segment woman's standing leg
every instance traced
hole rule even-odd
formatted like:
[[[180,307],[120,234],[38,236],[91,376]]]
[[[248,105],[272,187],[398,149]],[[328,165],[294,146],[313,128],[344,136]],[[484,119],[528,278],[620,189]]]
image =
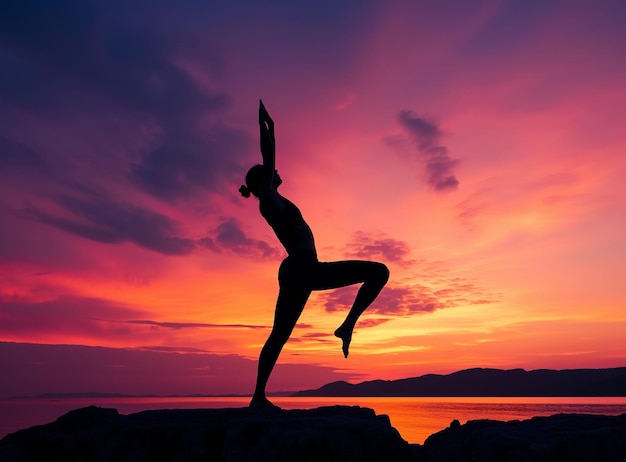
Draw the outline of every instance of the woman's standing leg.
[[[265,397],[265,389],[270,375],[277,361],[279,355],[284,345],[288,340],[299,317],[310,295],[311,290],[301,288],[287,287],[281,287],[277,301],[274,322],[272,330],[264,346],[261,351],[258,364],[258,371],[255,391],[250,404],[251,407],[276,407]]]

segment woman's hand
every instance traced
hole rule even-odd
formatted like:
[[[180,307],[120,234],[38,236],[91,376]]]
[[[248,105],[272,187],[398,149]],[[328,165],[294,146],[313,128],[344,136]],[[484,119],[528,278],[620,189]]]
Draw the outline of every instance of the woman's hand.
[[[259,124],[266,123],[269,129],[273,128],[274,124],[274,123],[263,103],[261,99],[260,101],[259,106]]]
[[[260,139],[260,144],[263,161],[263,165],[267,168],[269,185],[270,189],[273,183],[273,178],[275,170],[275,146],[274,123],[262,102],[262,100],[259,100],[259,117]]]

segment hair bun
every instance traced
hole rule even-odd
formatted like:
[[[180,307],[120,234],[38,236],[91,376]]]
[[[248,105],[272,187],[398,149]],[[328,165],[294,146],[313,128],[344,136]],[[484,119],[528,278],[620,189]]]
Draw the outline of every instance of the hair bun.
[[[239,189],[239,191],[242,196],[246,198],[249,198],[251,193],[248,187],[244,185],[242,185]]]

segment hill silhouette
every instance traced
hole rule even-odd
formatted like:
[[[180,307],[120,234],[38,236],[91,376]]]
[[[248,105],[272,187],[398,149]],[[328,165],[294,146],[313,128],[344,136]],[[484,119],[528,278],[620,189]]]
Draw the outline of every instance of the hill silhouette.
[[[395,380],[376,380],[353,384],[343,381],[332,382],[317,389],[297,392],[293,396],[324,396],[417,397],[531,397],[548,396],[552,397],[626,396],[626,367],[619,368],[558,370],[543,369],[527,371],[523,369],[502,370],[498,369],[480,368],[467,369],[446,375],[429,374],[418,377]]]

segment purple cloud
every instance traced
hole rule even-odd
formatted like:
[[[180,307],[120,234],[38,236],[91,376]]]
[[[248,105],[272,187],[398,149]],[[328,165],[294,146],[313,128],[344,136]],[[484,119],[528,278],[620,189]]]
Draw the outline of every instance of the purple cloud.
[[[405,258],[409,253],[409,248],[407,242],[379,236],[375,237],[360,231],[353,234],[353,240],[347,246],[349,254],[356,257],[366,259],[381,259],[385,262],[401,263],[400,262],[406,263]]]
[[[41,171],[46,171],[47,167],[44,162],[40,154],[24,145],[23,144],[14,142],[0,135],[0,166],[5,167],[29,167]]]
[[[284,254],[281,250],[271,245],[264,241],[248,237],[242,229],[240,223],[234,218],[229,218],[224,221],[208,234],[210,235],[198,240],[199,244],[213,251],[225,251],[244,256],[253,258],[276,259],[282,258]]]
[[[408,110],[404,110],[399,113],[398,118],[400,122],[409,132],[412,135],[417,146],[420,151],[425,151],[437,146],[439,140],[443,135],[440,129],[435,124],[417,116],[413,111]]]
[[[453,171],[459,161],[451,157],[448,153],[447,147],[440,144],[440,140],[443,134],[437,125],[423,118],[417,116],[413,111],[407,110],[402,110],[398,116],[398,120],[403,128],[408,131],[417,151],[417,158],[423,163],[427,176],[428,183],[435,191],[443,191],[457,188],[459,182]],[[393,143],[395,140],[388,140]]]
[[[22,217],[30,219],[53,226],[81,237],[99,242],[111,244],[117,244],[125,242],[131,242],[141,247],[166,255],[183,255],[188,254],[194,250],[196,246],[193,240],[176,236],[178,229],[177,223],[166,216],[150,210],[131,205],[119,204],[105,198],[92,195],[90,200],[67,197],[58,198],[57,203],[73,214],[75,218],[64,218],[33,208],[20,211]]]
[[[198,131],[184,130],[177,132],[170,130],[165,141],[157,148],[149,153],[131,168],[131,178],[142,188],[154,196],[164,200],[173,200],[181,198],[188,198],[204,190],[213,190],[220,192],[225,178],[234,179],[240,175],[242,163],[236,160],[242,158],[242,154],[252,151],[249,136],[244,132],[222,126],[214,130],[210,136]]]
[[[421,286],[399,287],[392,287],[386,286],[372,305],[368,309],[366,313],[371,314],[402,316],[434,311],[446,307],[445,303],[438,299],[431,293],[429,289]],[[358,287],[352,286],[338,289],[323,295],[325,308],[327,312],[332,312],[349,309],[354,301]]]
[[[135,186],[162,200],[174,201],[204,192],[221,192],[226,184],[240,175],[242,166],[254,147],[249,134],[224,122],[223,117],[231,99],[225,92],[199,84],[198,71],[207,78],[222,74],[223,65],[215,50],[211,53],[199,45],[207,33],[207,22],[215,21],[215,9],[197,4],[187,9],[164,10],[163,5],[141,2],[129,9],[124,2],[109,2],[106,6],[98,2],[69,0],[50,2],[33,0],[29,2],[2,2],[0,13],[0,98],[21,111],[43,119],[54,118],[56,124],[73,126],[67,130],[69,139],[51,138],[32,144],[38,148],[32,152],[21,149],[19,162],[36,166],[42,163],[73,166],[68,169],[56,169],[54,179],[59,182],[90,182],[76,171],[76,157],[80,154],[81,159],[121,150],[126,164],[117,166]],[[107,141],[103,147],[91,147],[79,154],[66,147],[76,145],[84,136],[80,129],[87,124],[90,132]],[[0,132],[12,145],[11,152],[1,148],[0,163],[17,162],[16,150],[20,143],[19,135],[0,128]],[[36,140],[40,135],[35,128],[26,138]],[[0,147],[5,148],[8,142],[0,140]]]
[[[17,213],[20,217],[53,226],[75,235],[101,243],[114,244],[129,242],[164,255],[187,255],[199,247],[203,247],[215,252],[228,252],[253,258],[279,259],[284,255],[281,250],[264,241],[248,237],[242,229],[240,223],[234,218],[226,219],[206,236],[196,240],[179,236],[179,224],[174,220],[160,213],[136,206],[117,203],[90,192],[89,199],[66,197],[56,199],[57,203],[73,214],[72,218],[61,217],[35,208],[24,209]]]
[[[472,305],[492,303],[492,299],[488,298],[482,291],[473,284],[447,281],[445,289],[436,290],[428,286],[416,284],[397,286],[386,286],[365,313],[393,316],[408,316],[423,313],[430,313],[436,310],[450,308],[462,305]],[[357,286],[350,286],[331,291],[320,295],[325,310],[329,312],[348,310],[354,301],[358,288]]]

